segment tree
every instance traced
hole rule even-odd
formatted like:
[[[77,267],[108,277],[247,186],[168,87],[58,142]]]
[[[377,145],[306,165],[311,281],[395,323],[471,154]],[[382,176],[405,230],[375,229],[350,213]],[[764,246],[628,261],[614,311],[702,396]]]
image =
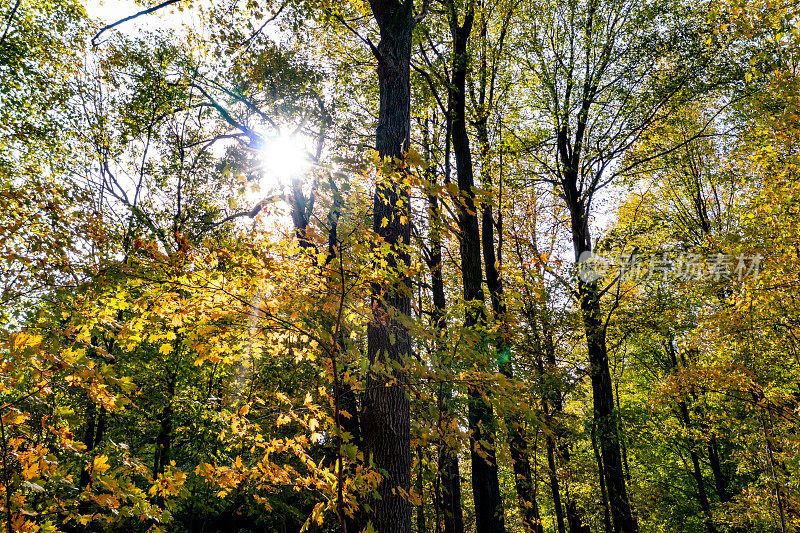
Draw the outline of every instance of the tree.
[[[382,173],[376,186],[373,205],[373,230],[383,245],[380,259],[386,262],[388,279],[383,284],[375,283],[372,289],[372,319],[368,328],[368,358],[374,369],[367,375],[362,410],[362,422],[365,448],[377,468],[385,474],[373,505],[374,525],[381,532],[408,532],[411,528],[411,513],[407,495],[410,489],[411,463],[410,438],[410,414],[406,375],[403,368],[411,354],[411,344],[404,318],[410,316],[410,283],[405,271],[411,260],[407,248],[411,243],[410,218],[410,196],[404,161],[409,148],[411,95],[410,90],[410,68],[412,35],[415,25],[425,14],[427,3],[419,15],[413,15],[413,1],[375,1],[370,2],[373,15],[380,29],[380,41],[373,50],[378,62],[379,110],[375,142]]]
[[[639,162],[629,161],[627,166],[616,166],[615,162],[647,128],[669,116],[671,107],[698,89],[690,86],[690,80],[708,66],[706,52],[699,43],[697,18],[689,8],[678,3],[653,8],[636,2],[613,6],[590,1],[540,10],[544,17],[530,19],[528,69],[542,82],[536,97],[537,107],[549,123],[536,141],[543,156],[536,156],[547,181],[559,188],[559,195],[569,211],[572,244],[575,264],[585,260],[593,249],[589,223],[597,193],[619,176],[634,169]],[[616,414],[606,337],[606,321],[600,300],[607,290],[595,281],[577,277],[573,289],[583,317],[593,394],[594,428],[600,446],[602,485],[607,490],[614,531],[636,531],[638,527],[629,500],[623,469],[618,418]],[[670,25],[667,33],[659,33],[661,21],[681,11],[686,21],[683,25]]]

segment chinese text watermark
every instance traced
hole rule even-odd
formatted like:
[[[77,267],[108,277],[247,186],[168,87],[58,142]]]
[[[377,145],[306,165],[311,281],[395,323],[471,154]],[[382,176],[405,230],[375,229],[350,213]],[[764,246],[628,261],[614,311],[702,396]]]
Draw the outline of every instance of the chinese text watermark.
[[[740,281],[746,277],[757,277],[763,256],[759,254],[751,255],[741,254],[737,256],[720,253],[705,255],[694,253],[686,253],[670,254],[666,252],[661,254],[649,255],[633,253],[619,255],[615,257],[607,257],[585,251],[579,258],[577,269],[579,278],[586,283],[590,283],[610,275],[624,279],[636,281],[677,279],[682,281],[695,280],[718,281],[736,279]]]

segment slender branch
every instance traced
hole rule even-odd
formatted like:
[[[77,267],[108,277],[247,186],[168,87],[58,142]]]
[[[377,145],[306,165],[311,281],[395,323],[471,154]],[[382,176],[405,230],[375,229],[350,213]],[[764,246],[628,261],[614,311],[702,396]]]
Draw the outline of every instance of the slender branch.
[[[100,29],[96,35],[91,40],[92,46],[97,47],[97,39],[105,32],[126,22],[137,18],[144,15],[152,13],[170,5],[177,3],[182,0],[166,0],[150,8],[145,9],[127,17],[121,19]]]
[[[414,20],[416,24],[422,21],[428,13],[430,4],[430,0],[423,0],[423,4],[422,9],[418,14],[414,16]]]
[[[288,1],[284,1],[279,8],[273,15],[273,16],[266,20],[257,31],[256,31],[242,43],[244,46],[243,52],[245,52],[249,49],[253,42],[256,37],[261,34],[261,33],[269,23],[273,22],[282,12],[287,5],[288,5]]]
[[[429,73],[423,69],[417,66],[415,63],[411,62],[411,68],[423,76],[429,87],[439,107],[443,114],[447,115],[448,111],[447,111],[446,107],[442,101],[437,90],[434,82]]]
[[[251,110],[257,114],[266,121],[278,132],[280,129],[273,119],[263,111],[249,98],[234,91],[229,90],[221,84],[213,80],[201,80],[211,85],[212,85],[234,99],[242,103]],[[192,83],[192,85],[196,85],[196,83]]]
[[[369,39],[364,37],[356,30],[350,26],[347,22],[342,16],[338,14],[334,14],[334,18],[340,22],[350,31],[355,35],[364,43],[369,46],[369,47],[376,59],[380,62],[382,61],[382,56],[373,42]]]
[[[255,218],[262,209],[270,202],[278,197],[274,195],[265,198],[260,201],[249,211],[238,212],[228,216],[220,221],[209,225],[210,228],[218,227],[228,222],[241,217]]]
[[[2,37],[0,37],[0,43],[1,45],[7,36],[13,20],[17,10],[21,4],[21,0],[16,0],[16,1],[11,11],[5,28]]]

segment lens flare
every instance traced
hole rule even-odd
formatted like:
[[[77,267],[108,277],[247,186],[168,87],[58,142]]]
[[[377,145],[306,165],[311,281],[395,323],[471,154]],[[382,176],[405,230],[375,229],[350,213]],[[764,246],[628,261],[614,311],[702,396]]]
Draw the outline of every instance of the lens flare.
[[[302,178],[310,166],[310,162],[305,140],[299,136],[280,136],[269,140],[261,154],[262,170],[261,187],[269,189],[286,185],[294,179]]]

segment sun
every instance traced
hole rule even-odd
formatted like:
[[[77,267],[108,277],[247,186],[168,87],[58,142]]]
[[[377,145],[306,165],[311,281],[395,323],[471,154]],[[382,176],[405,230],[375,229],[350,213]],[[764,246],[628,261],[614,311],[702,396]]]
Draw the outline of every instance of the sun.
[[[303,178],[310,166],[309,152],[306,139],[299,135],[286,135],[272,138],[268,140],[266,146],[262,149],[260,158],[262,175],[261,180],[262,188],[270,189],[280,187],[289,183],[295,179]]]

